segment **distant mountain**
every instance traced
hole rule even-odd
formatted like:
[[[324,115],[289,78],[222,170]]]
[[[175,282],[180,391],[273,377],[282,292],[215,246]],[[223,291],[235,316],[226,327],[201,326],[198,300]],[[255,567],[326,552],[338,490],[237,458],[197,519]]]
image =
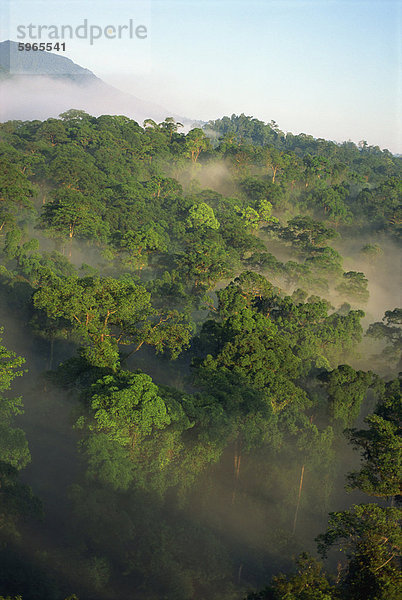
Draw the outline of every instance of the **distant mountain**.
[[[141,124],[147,117],[161,122],[168,116],[174,117],[189,128],[194,121],[178,115],[153,102],[148,102],[108,85],[89,70],[78,65],[66,57],[43,51],[18,52],[18,43],[9,40],[0,43],[0,121],[44,119],[54,117],[71,108],[81,109],[95,116],[102,114],[122,114],[134,119]]]
[[[44,51],[18,51],[18,43],[9,40],[0,43],[0,67],[3,72],[9,76],[26,75],[43,75],[54,78],[67,78],[81,84],[96,81],[100,81],[90,70],[83,68],[64,56]]]

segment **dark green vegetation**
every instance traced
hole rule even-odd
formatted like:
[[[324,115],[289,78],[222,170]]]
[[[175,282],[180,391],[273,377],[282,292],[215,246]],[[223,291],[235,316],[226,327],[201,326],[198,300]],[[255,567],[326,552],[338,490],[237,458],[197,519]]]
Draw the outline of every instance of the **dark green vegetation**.
[[[243,116],[224,119],[183,135],[173,119],[145,122],[144,128],[124,117],[92,117],[78,110],[44,122],[11,122],[0,125],[0,219],[1,239],[0,302],[6,343],[0,349],[0,594],[30,600],[97,599],[170,600],[239,600],[274,577],[270,587],[247,597],[262,600],[393,600],[399,597],[399,533],[401,392],[397,374],[400,363],[401,310],[391,305],[371,307],[370,284],[383,276],[390,251],[394,254],[400,234],[401,159],[377,148],[284,134],[276,127]],[[311,556],[316,536],[321,557],[329,557],[325,569]],[[23,400],[13,397],[22,390],[28,413],[21,416]],[[27,441],[22,428],[26,428],[33,456],[31,465]],[[343,492],[345,472],[350,496]],[[298,554],[296,574],[291,559]]]

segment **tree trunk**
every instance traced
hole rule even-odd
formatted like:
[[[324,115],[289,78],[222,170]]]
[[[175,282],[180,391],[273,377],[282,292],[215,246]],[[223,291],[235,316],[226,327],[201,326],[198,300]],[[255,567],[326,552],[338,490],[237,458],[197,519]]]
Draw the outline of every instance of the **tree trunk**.
[[[48,363],[48,369],[50,370],[52,369],[54,350],[54,340],[53,335],[50,340],[49,358]]]
[[[292,533],[294,536],[295,533],[299,508],[302,490],[304,474],[305,466],[303,463],[301,470],[300,480],[299,487],[298,497],[295,514],[294,518],[293,529]]]
[[[138,432],[135,428],[134,430],[131,438],[131,442],[130,453],[131,457],[133,457],[135,448],[137,443],[138,436]]]
[[[236,492],[240,473],[241,455],[241,447],[238,439],[236,439],[234,453],[234,486],[232,496],[232,504],[236,503],[235,502]]]

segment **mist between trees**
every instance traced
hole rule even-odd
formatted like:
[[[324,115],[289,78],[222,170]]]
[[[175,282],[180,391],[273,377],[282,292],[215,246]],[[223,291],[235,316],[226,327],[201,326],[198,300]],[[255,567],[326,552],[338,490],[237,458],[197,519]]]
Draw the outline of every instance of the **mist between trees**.
[[[173,118],[141,125],[123,116],[94,116],[74,109],[48,121],[10,121],[0,125],[1,342],[0,383],[0,595],[26,600],[103,599],[161,600],[314,600],[399,599],[400,423],[401,309],[399,305],[400,183],[401,158],[366,144],[339,143],[282,133],[276,125],[235,114],[183,134]]]

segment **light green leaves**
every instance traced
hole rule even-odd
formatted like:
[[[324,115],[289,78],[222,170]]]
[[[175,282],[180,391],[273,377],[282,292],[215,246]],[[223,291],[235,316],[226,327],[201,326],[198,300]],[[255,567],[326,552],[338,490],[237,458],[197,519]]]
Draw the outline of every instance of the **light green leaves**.
[[[130,445],[133,449],[137,442],[143,437],[150,434],[154,428],[163,429],[170,421],[164,401],[159,395],[158,388],[147,374],[134,374],[127,372],[122,372],[117,376],[107,376],[97,382],[93,387],[93,393],[90,400],[95,422],[90,428],[97,431],[103,431],[112,439],[124,446]]]
[[[189,211],[188,223],[190,226],[195,228],[200,227],[205,227],[216,230],[221,226],[215,216],[213,209],[209,205],[202,201],[200,204],[192,206]]]

